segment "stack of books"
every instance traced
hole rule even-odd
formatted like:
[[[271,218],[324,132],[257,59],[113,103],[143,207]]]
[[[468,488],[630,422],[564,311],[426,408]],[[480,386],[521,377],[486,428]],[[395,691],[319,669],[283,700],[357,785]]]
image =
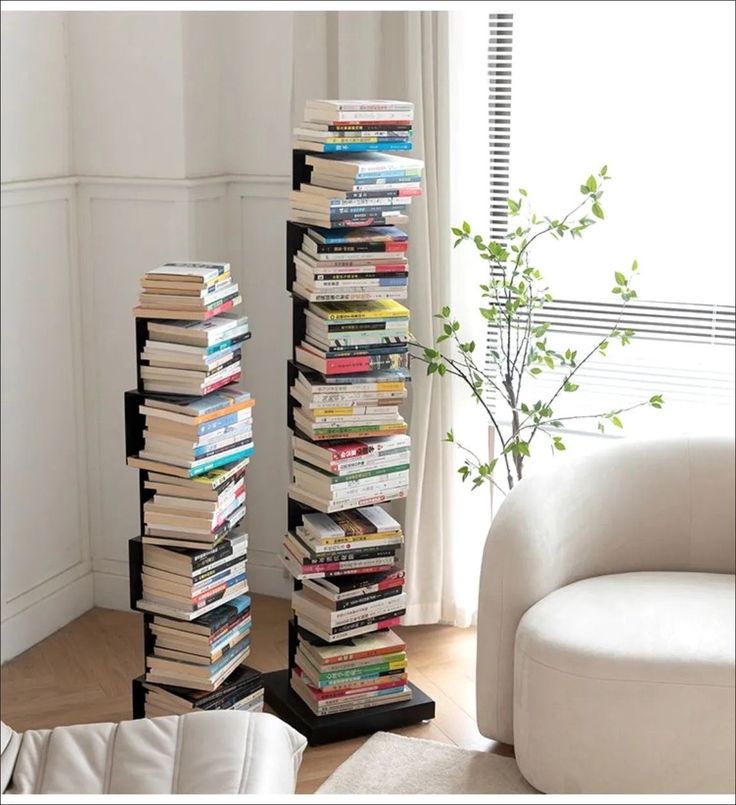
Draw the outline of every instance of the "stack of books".
[[[241,375],[241,344],[250,337],[248,318],[224,314],[212,317],[206,322],[192,322],[177,320],[169,322],[148,321],[148,338],[140,355],[142,363],[140,369],[144,390],[159,393],[203,396],[239,380]]]
[[[190,321],[204,321],[233,308],[242,301],[237,284],[232,280],[229,263],[186,262],[172,262],[147,272],[141,279],[141,291],[138,306],[133,310],[137,318],[174,319],[186,319]]]
[[[247,534],[234,532],[229,534],[213,548],[203,551],[144,544],[143,553],[141,610],[161,613],[185,620],[193,619],[219,606],[221,600],[248,592],[246,576]]]
[[[215,691],[211,692],[170,685],[165,686],[145,681],[145,715],[150,718],[158,716],[180,715],[197,710],[208,710],[229,709],[245,711],[259,712],[263,710],[264,691],[261,673],[245,665],[239,665]]]
[[[366,506],[328,515],[317,511],[303,514],[301,524],[288,533],[283,545],[282,562],[297,580],[343,575],[370,574],[394,569],[398,561],[398,553],[403,543],[403,535],[400,524],[379,506]]]
[[[242,300],[227,263],[169,263],[144,274],[139,306],[134,311],[138,320],[140,392],[133,415],[141,446],[137,454],[128,456],[128,464],[141,470],[142,541],[138,609],[145,612],[149,635],[145,677],[147,714],[178,713],[193,709],[260,708],[264,698],[260,675],[243,665],[250,652],[251,617],[246,566],[248,537],[240,528],[246,509],[245,471],[253,451],[253,399],[249,393],[234,387],[241,376],[241,348],[250,335],[248,319],[230,310]]]
[[[367,301],[344,301],[311,303],[306,312],[307,328],[305,338],[296,348],[295,357],[297,362],[313,369],[325,376],[360,374],[385,370],[403,370],[405,374],[408,366],[409,310],[400,303],[391,299]]]
[[[410,312],[399,300],[407,299],[409,238],[403,228],[413,198],[421,194],[422,162],[392,152],[410,150],[413,104],[400,101],[327,101],[308,101],[302,125],[294,131],[298,188],[290,194],[289,279],[291,292],[307,302],[297,308],[304,313],[303,338],[295,346],[290,407],[293,424],[290,528],[283,543],[282,562],[299,584],[291,597],[297,625],[297,650],[291,670],[291,687],[315,715],[346,712],[410,699],[404,644],[393,631],[407,607],[401,558],[404,536],[400,525],[380,504],[407,496],[409,488],[410,438],[399,407],[408,395]]]
[[[228,388],[201,399],[194,399],[177,395],[145,397],[138,411],[146,418],[143,432],[144,446],[136,456],[128,457],[129,466],[183,479],[190,483],[170,482],[198,489],[208,485],[220,495],[231,490],[234,477],[246,466],[241,464],[251,456],[254,450],[252,427],[252,409],[254,402],[248,393]],[[221,468],[228,468],[222,472],[210,474]]]
[[[329,153],[351,151],[363,152],[372,151],[410,150],[412,146],[413,103],[391,100],[377,101],[311,100],[306,102],[303,124],[294,130],[294,148]]]
[[[300,183],[299,189],[290,192],[291,220],[330,229],[365,226],[402,225],[408,221],[407,213],[413,197],[421,192],[420,186],[422,167],[421,161],[393,154],[372,153],[356,156],[338,153],[330,156],[305,155],[306,165],[312,169],[309,181]]]
[[[371,227],[334,230],[318,227],[310,227],[304,233],[300,248],[294,256],[295,277],[293,285],[293,292],[311,302],[325,302],[351,300],[406,299],[408,282],[407,234],[396,227]]]
[[[406,497],[409,483],[410,438],[406,435],[370,438],[360,441],[313,443],[296,434],[292,440],[294,481],[289,490],[292,498],[326,513],[338,512]]]
[[[314,714],[320,716],[361,709],[411,699],[411,690],[408,685],[406,645],[395,633],[388,631],[343,641],[335,645],[326,644],[301,630],[300,638],[292,671],[292,688]]]

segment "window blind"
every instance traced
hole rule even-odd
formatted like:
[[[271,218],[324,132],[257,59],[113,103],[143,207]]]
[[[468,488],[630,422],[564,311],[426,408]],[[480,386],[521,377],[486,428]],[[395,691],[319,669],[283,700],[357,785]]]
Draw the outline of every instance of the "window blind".
[[[549,303],[535,318],[536,324],[549,323],[549,343],[552,348],[575,349],[583,355],[614,326],[635,331],[631,346],[623,347],[612,344],[606,357],[594,357],[575,377],[581,391],[561,395],[554,406],[557,416],[599,412],[632,405],[656,393],[664,394],[666,413],[648,418],[656,430],[681,431],[682,418],[716,418],[711,424],[718,429],[731,419],[734,404],[735,306],[716,301],[706,304],[671,301],[631,300],[622,313],[616,301],[564,298]],[[490,237],[505,246],[509,224],[508,205],[512,139],[511,117],[512,95],[513,14],[489,14],[488,61],[488,119],[490,170]],[[548,400],[562,381],[565,369],[548,370],[525,384],[525,401]],[[489,354],[498,348],[498,329],[489,323],[487,371],[494,377],[495,367]],[[489,387],[489,404],[503,416],[508,413]],[[595,430],[596,420],[589,421],[590,429]]]

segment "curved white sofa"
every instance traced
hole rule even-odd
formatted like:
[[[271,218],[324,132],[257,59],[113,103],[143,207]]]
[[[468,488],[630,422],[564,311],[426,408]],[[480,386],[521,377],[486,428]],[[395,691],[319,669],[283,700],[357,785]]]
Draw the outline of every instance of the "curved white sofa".
[[[530,783],[546,793],[726,793],[734,791],[734,440],[706,438],[626,443],[555,467],[521,482],[504,501],[491,527],[483,558],[478,617],[477,712],[480,731],[486,736],[514,745],[519,768]]]
[[[293,794],[306,741],[304,737],[273,715],[232,711],[214,711],[113,723],[86,724],[17,733],[2,723],[1,790],[4,795],[54,794],[79,795],[125,794],[130,795],[208,794],[213,795],[258,794]]]

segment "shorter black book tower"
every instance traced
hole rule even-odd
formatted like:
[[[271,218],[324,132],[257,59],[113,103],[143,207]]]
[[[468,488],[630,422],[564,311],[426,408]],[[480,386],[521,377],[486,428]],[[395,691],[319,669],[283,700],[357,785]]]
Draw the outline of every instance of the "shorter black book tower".
[[[316,716],[291,688],[290,681],[297,645],[298,617],[293,613],[288,625],[288,667],[282,670],[264,674],[265,702],[277,715],[305,736],[311,746],[353,738],[360,735],[399,728],[432,719],[435,714],[435,702],[416,686],[409,682],[412,693],[411,699],[347,712]],[[301,343],[305,333],[305,311],[309,303],[292,292],[296,276],[294,257],[301,246],[307,226],[287,220],[286,229],[286,285],[292,299],[292,339],[295,346]],[[296,149],[293,153],[292,188],[297,191],[302,183],[308,181],[311,169],[306,163],[307,152]],[[287,411],[287,426],[292,432],[296,430],[293,413],[296,404],[288,392],[301,368],[291,359],[287,364],[286,383]],[[302,523],[302,514],[315,510],[290,498],[288,502],[288,529],[292,530]],[[295,591],[302,588],[302,582],[295,579],[293,585]]]

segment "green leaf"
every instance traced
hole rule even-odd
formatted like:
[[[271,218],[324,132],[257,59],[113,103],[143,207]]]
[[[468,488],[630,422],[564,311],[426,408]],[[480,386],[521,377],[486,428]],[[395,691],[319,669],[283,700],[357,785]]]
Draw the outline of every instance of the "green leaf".
[[[595,202],[592,206],[591,210],[594,215],[600,219],[604,219],[604,214],[602,208],[598,202]]]
[[[615,279],[619,286],[624,286],[627,284],[627,280],[625,276],[622,272],[615,272]]]
[[[512,214],[517,214],[520,210],[520,206],[517,202],[512,199],[508,199],[507,202],[509,209]]]
[[[438,364],[436,363],[429,363],[427,366],[427,370],[425,374],[430,375],[434,373],[438,370]]]
[[[605,433],[605,427],[604,425],[600,420],[597,424],[597,428],[600,433]]]
[[[562,451],[566,450],[565,444],[560,436],[554,436],[553,439],[553,443],[554,449],[559,450],[557,451]]]
[[[450,307],[448,306],[444,306],[441,310],[441,316],[447,318],[450,314]]]
[[[655,394],[650,398],[649,403],[653,408],[661,409],[664,403],[663,395],[659,394]]]
[[[530,452],[528,443],[524,441],[520,441],[516,443],[516,451],[521,455],[530,456]]]
[[[583,194],[588,195],[590,192],[589,188],[586,185],[582,184],[584,185],[580,185],[580,192]]]
[[[538,375],[542,372],[541,368],[537,367],[533,367],[528,371],[533,375]]]
[[[523,188],[519,188],[519,192],[522,196],[526,197],[527,195],[527,191]]]
[[[635,259],[632,264],[631,270],[633,271],[631,272],[636,272],[638,269],[638,261]]]
[[[576,384],[572,383],[568,381],[564,385],[563,390],[566,392],[573,392],[575,391],[580,387]]]
[[[446,374],[447,368],[445,364],[440,364],[438,367],[438,373],[440,376],[444,376]]]
[[[616,416],[611,416],[610,419],[611,422],[615,427],[622,428],[624,427],[622,421]]]
[[[462,225],[463,232],[466,234],[470,234],[471,230],[471,228],[468,222],[464,221]]]
[[[454,235],[462,238],[463,234],[462,230],[456,227],[452,227],[451,230]]]
[[[453,430],[451,430],[447,432],[445,440],[447,442],[454,442],[454,434]]]
[[[550,369],[554,369],[555,366],[553,358],[548,355],[544,357],[544,361],[546,364]]]
[[[590,192],[595,192],[597,188],[597,183],[595,177],[592,175],[590,175],[587,180],[586,184]]]
[[[605,165],[600,169],[599,174],[599,175],[604,176],[607,174],[607,169],[608,171],[607,165]]]

